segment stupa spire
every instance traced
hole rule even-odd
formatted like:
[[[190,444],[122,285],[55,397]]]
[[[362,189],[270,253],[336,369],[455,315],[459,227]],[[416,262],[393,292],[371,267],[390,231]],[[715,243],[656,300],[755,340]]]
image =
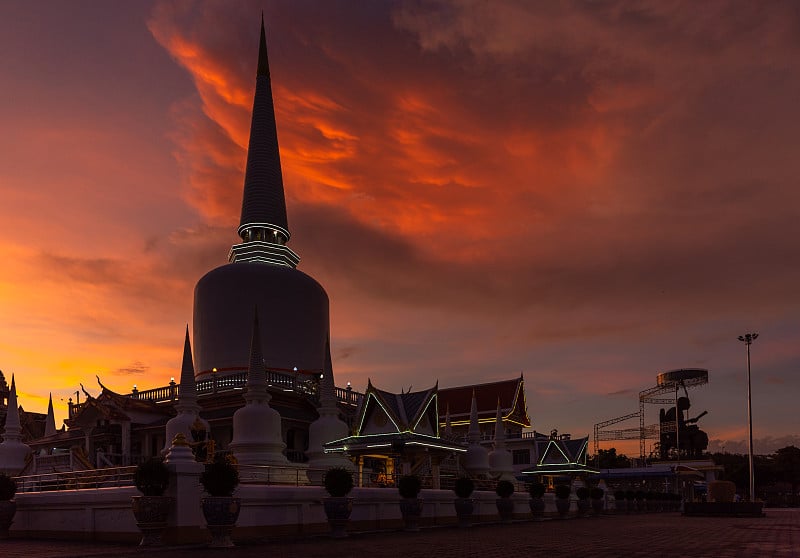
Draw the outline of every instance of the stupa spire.
[[[50,393],[49,398],[47,417],[46,416],[44,436],[47,437],[56,434],[57,430],[55,421],[53,404],[52,399],[52,393]]]
[[[15,383],[15,377],[12,373],[12,378],[7,408],[7,412],[5,424],[4,439],[6,440],[21,441],[21,428]]]
[[[277,131],[270,76],[264,22],[262,13],[258,64],[246,168],[240,225],[237,231],[243,242],[232,246],[228,261],[235,262],[259,262],[296,267],[300,257],[285,245],[290,238],[280,160]]]
[[[175,406],[177,411],[188,410],[198,412],[200,407],[197,401],[197,392],[190,340],[189,336],[188,323],[186,329],[181,371],[180,378],[180,389],[178,402]]]
[[[22,434],[14,375],[13,375],[8,399],[6,420],[3,435],[3,441],[0,445],[0,472],[12,476],[19,475],[25,466],[27,458],[32,449],[22,442]]]
[[[199,432],[204,430],[207,437],[210,431],[209,423],[199,416],[201,408],[198,402],[195,373],[187,324],[185,336],[181,369],[178,399],[175,408],[178,414],[168,421],[165,428],[165,444],[161,452],[165,457],[172,447],[176,436],[180,434],[187,440],[193,440],[192,430]],[[177,459],[181,449],[179,453],[168,457],[168,461]]]

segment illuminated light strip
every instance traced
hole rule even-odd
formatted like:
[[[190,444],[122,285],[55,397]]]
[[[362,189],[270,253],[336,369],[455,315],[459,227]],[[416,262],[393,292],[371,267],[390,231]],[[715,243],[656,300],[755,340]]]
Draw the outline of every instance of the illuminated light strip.
[[[517,405],[518,398],[521,392],[524,400],[525,396],[524,391],[524,380],[521,376],[517,383],[517,388],[511,408],[509,414],[505,418],[510,417]],[[522,426],[530,427],[530,420],[528,420],[529,424],[522,424]],[[527,404],[525,404],[525,414],[527,417]],[[521,424],[520,422],[516,424]]]
[[[583,465],[585,465],[587,456],[586,455],[586,450],[588,446],[588,436],[587,438],[580,450],[579,450],[575,463],[580,463],[580,459],[582,455],[583,457]]]
[[[378,397],[376,397],[374,393],[371,392],[367,394],[367,401],[364,406],[364,412],[361,419],[358,430],[359,434],[361,433],[366,416],[368,407],[369,397],[373,398],[392,422],[394,425],[397,432],[398,433],[402,432],[401,431],[396,422],[392,416],[388,411],[382,404]]]
[[[469,420],[453,421],[451,416],[451,426],[469,425],[470,421]],[[530,425],[525,424],[515,420],[509,419],[502,419],[506,422],[516,424],[522,427],[529,427]],[[487,424],[488,423],[493,423],[496,421],[496,417],[492,418],[479,419],[479,423]],[[440,422],[440,425],[444,425],[446,422]]]
[[[375,448],[386,447],[390,447],[393,445],[391,444],[370,444],[366,445],[366,448]]]
[[[431,447],[450,451],[463,452],[465,453],[468,450],[465,448],[460,448],[440,445],[434,444],[428,444],[420,442],[412,441],[405,444],[408,445],[415,445],[425,447]]]
[[[537,470],[528,470],[522,471],[522,474],[551,474],[560,473],[581,472],[599,474],[599,471],[593,469],[585,468],[569,468],[567,469],[559,469]]]
[[[544,460],[547,456],[551,445],[555,446],[563,456],[567,463],[571,463],[572,462],[569,457],[565,454],[554,440],[550,440],[538,464],[539,465],[545,465]]]
[[[252,228],[264,228],[276,230],[282,233],[286,236],[287,241],[292,237],[288,230],[280,226],[270,223],[247,223],[240,226],[237,230],[237,233],[240,237],[242,232]]]
[[[423,412],[419,414],[417,421],[413,424],[412,431],[416,430],[417,426],[425,416],[427,411],[430,406],[432,402],[437,402],[438,398],[434,393],[425,406]],[[437,435],[438,433],[438,420],[437,423]],[[437,407],[437,418],[438,416],[438,405]]]

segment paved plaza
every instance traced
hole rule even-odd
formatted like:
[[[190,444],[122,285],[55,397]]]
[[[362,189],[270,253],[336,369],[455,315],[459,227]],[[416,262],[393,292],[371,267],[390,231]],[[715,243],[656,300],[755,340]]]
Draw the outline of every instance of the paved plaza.
[[[241,545],[231,549],[210,549],[199,546],[150,548],[146,549],[128,545],[11,539],[0,542],[0,555],[4,558],[60,558],[99,557],[196,558],[201,557],[258,558],[367,558],[373,556],[413,558],[452,558],[475,557],[489,558],[558,557],[582,558],[601,557],[697,557],[720,558],[745,557],[800,557],[800,510],[768,510],[765,518],[711,518],[683,517],[676,513],[621,516],[536,522],[517,522],[509,525],[491,524],[476,526],[466,530],[450,527],[424,529],[417,533],[394,532],[354,533],[348,539],[334,540],[324,537],[301,539],[271,539]]]

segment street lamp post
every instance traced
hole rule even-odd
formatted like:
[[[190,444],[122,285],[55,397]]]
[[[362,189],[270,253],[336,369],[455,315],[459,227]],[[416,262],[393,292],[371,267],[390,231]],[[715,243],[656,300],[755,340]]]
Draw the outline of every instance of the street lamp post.
[[[752,420],[751,385],[750,345],[758,338],[759,333],[747,333],[742,336],[738,336],[738,340],[745,343],[747,352],[747,382],[748,412],[749,441],[748,446],[749,474],[749,488],[750,502],[755,501],[754,474],[753,447]]]

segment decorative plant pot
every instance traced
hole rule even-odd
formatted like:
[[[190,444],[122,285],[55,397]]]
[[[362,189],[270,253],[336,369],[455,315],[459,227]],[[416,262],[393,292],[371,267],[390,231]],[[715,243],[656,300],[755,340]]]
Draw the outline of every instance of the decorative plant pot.
[[[560,517],[565,520],[568,516],[570,507],[570,498],[556,498],[556,508]]]
[[[531,498],[529,502],[529,506],[533,517],[537,520],[543,520],[546,506],[543,498]]]
[[[132,506],[133,512],[137,525],[142,533],[142,538],[140,542],[140,546],[159,546],[163,544],[162,539],[162,533],[166,527],[168,514],[173,502],[173,498],[166,496],[132,496]]]
[[[584,498],[582,499],[578,499],[577,504],[577,515],[580,517],[585,517],[588,513],[591,507],[591,504],[588,498]]]
[[[419,531],[419,519],[421,515],[423,507],[423,499],[417,498],[404,498],[400,500],[400,507],[404,522],[406,531]]]
[[[325,511],[331,530],[331,538],[344,538],[348,536],[346,530],[352,510],[353,498],[349,497],[330,497],[322,499]]]
[[[604,508],[604,502],[602,498],[595,498],[591,500],[591,504],[592,510],[595,516],[599,516],[603,514]]]
[[[503,523],[511,523],[513,519],[514,501],[509,498],[496,498],[496,504],[500,518]]]
[[[216,497],[205,497],[201,499],[203,513],[212,536],[212,540],[209,546],[215,548],[222,548],[233,547],[234,544],[231,538],[231,534],[239,515],[241,506],[241,502],[240,498],[225,496],[220,496]]]
[[[471,519],[474,509],[474,500],[470,498],[456,498],[454,502],[455,507],[458,520],[458,526],[461,528],[469,528],[471,525]]]

